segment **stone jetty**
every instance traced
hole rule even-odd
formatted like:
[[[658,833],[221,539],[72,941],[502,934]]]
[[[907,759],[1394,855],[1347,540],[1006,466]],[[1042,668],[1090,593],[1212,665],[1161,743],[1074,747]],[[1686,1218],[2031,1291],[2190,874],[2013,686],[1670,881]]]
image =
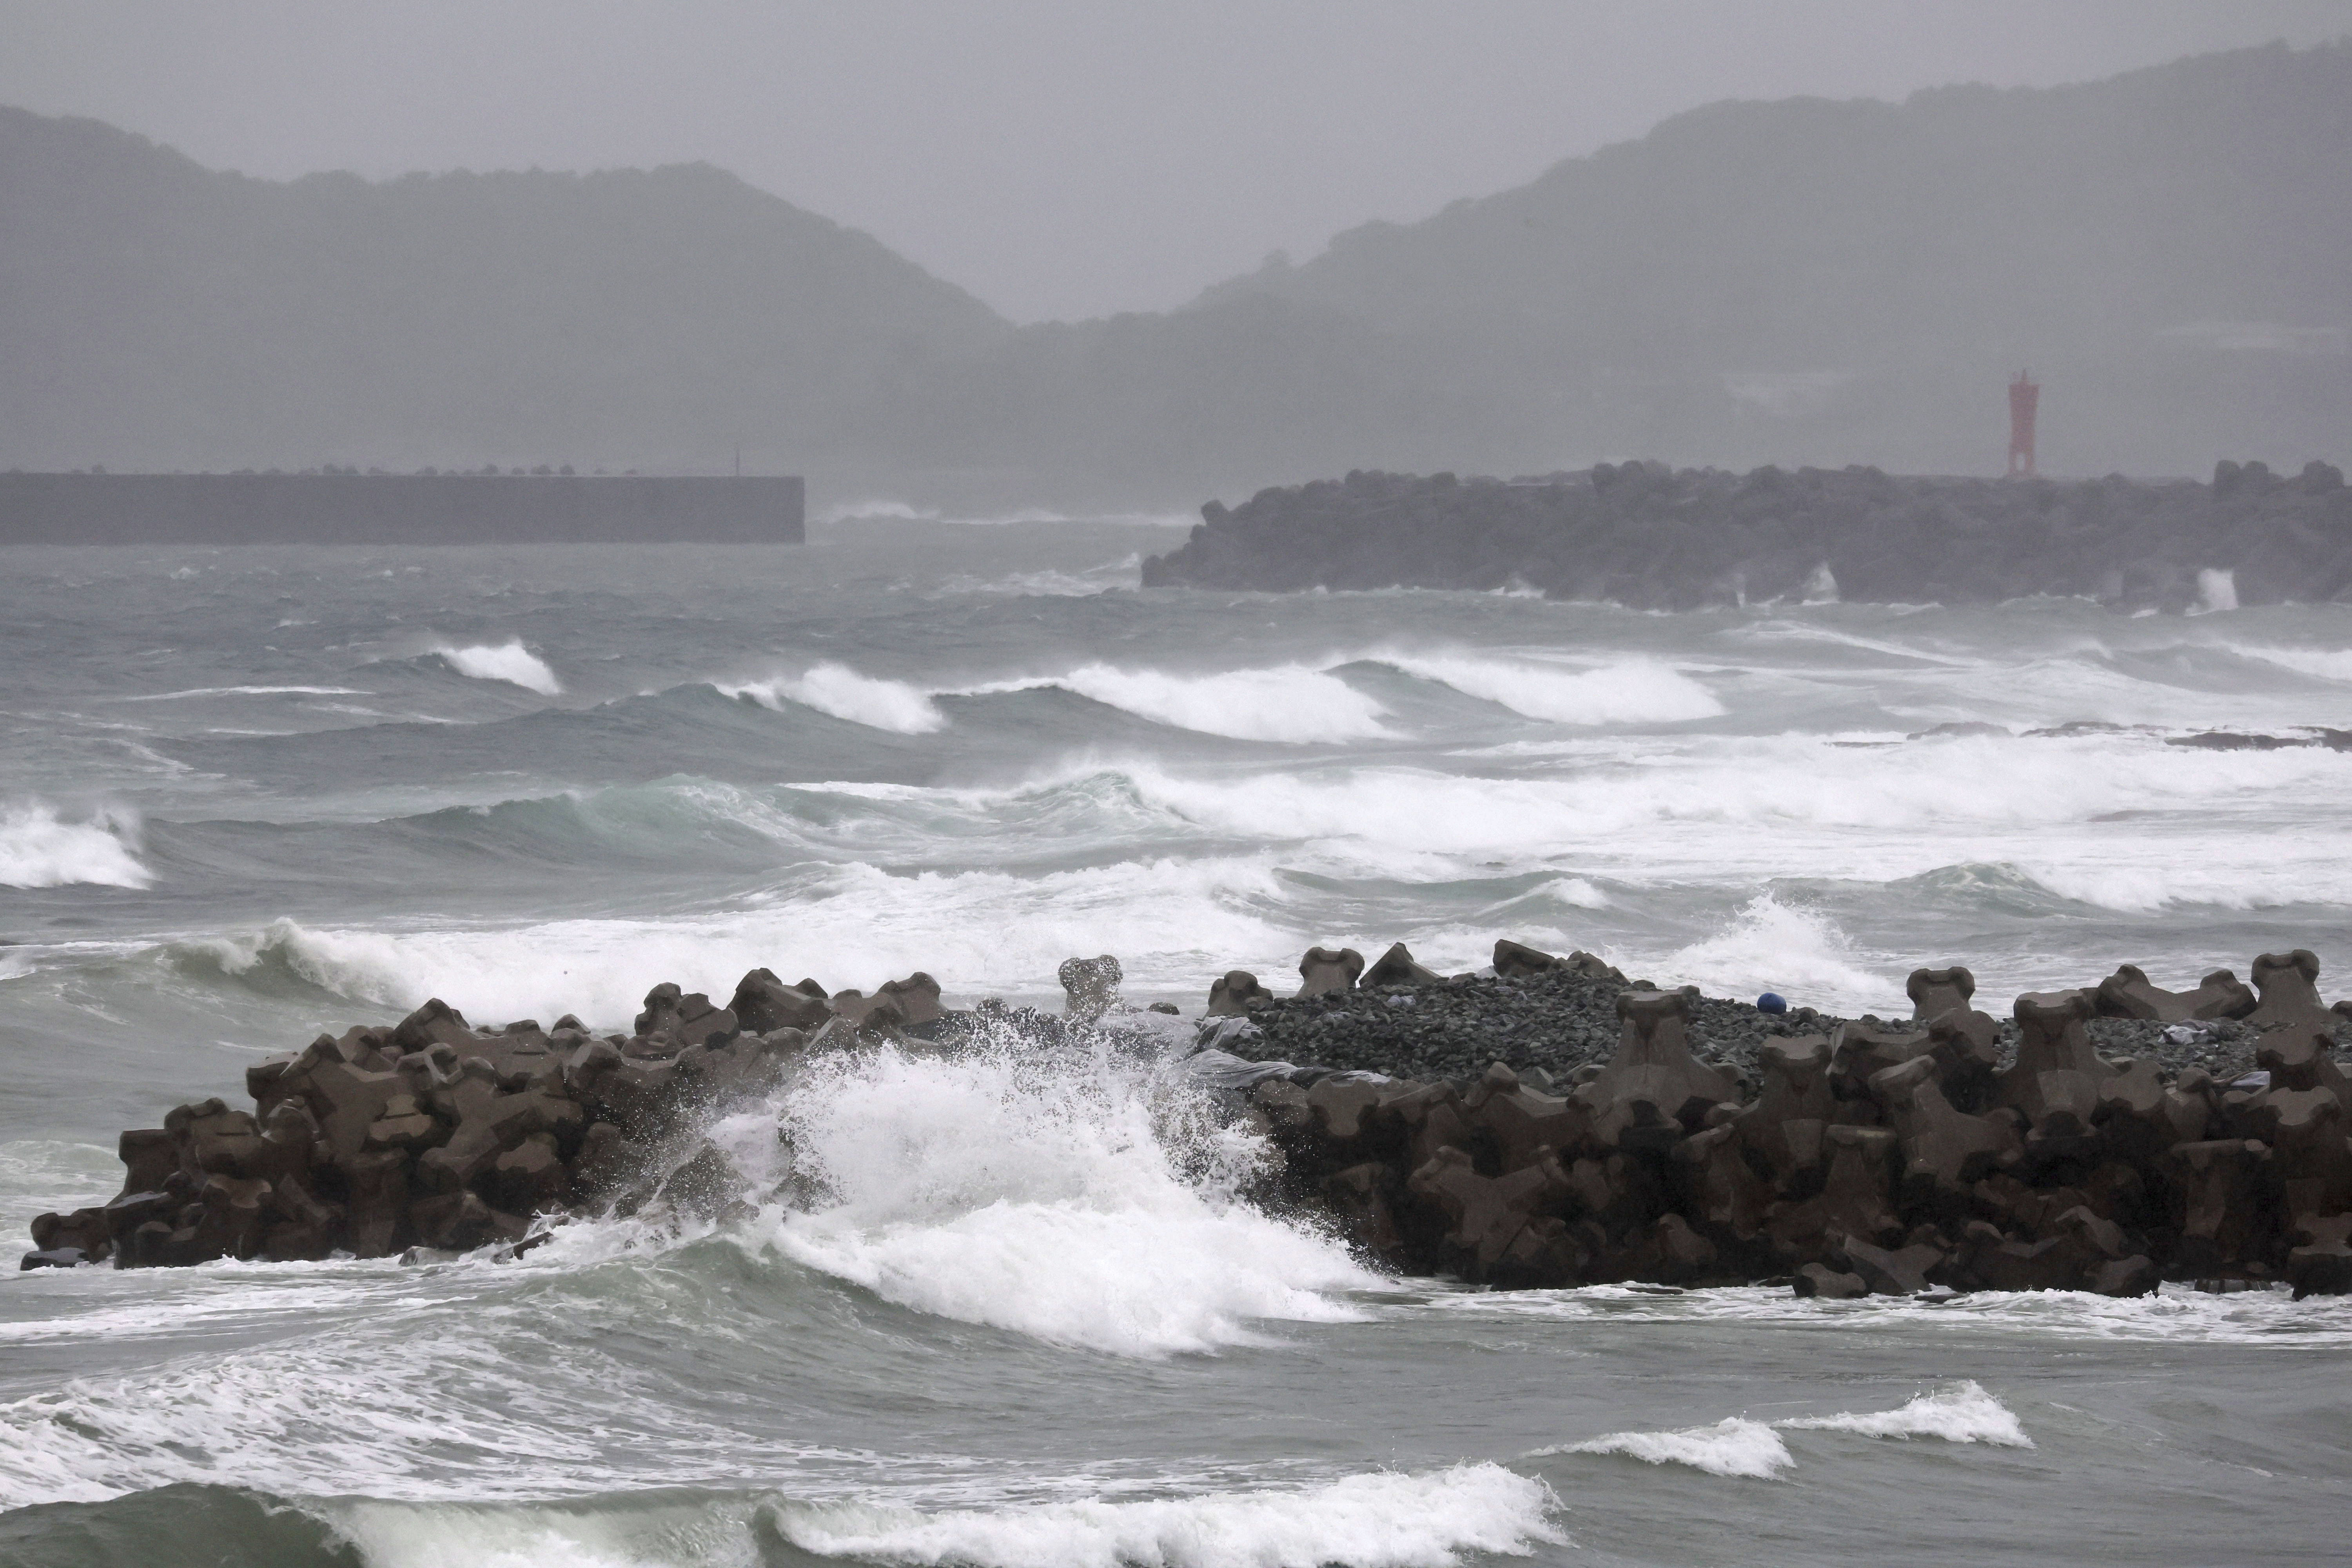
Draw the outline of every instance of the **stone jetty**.
[[[997,1026],[1045,1041],[1097,1032],[1156,1041],[1167,1066],[1281,1152],[1263,1200],[1335,1229],[1380,1267],[1511,1288],[1638,1281],[1686,1286],[1773,1281],[1814,1297],[2046,1288],[2132,1296],[2175,1279],[2219,1289],[2283,1284],[2300,1295],[2352,1291],[2352,1086],[2335,1053],[2352,1003],[2324,1003],[2310,951],[2268,953],[2173,992],[2128,963],[2094,984],[2018,995],[2001,1017],[1979,1009],[1968,968],[1915,970],[1907,1019],[1775,1013],[1627,976],[1587,952],[1559,956],[1506,939],[1479,973],[1444,976],[1396,944],[1371,963],[1354,949],[1311,948],[1290,996],[1236,969],[1215,979],[1195,1026],[1128,1008],[1113,956],[1064,963],[1065,1012],[942,1008],[939,985],[920,972],[864,994],[752,970],[723,1005],[669,984],[654,988],[628,1034],[594,1035],[573,1017],[478,1028],[436,1000],[394,1026],[355,1027],[248,1069],[249,1110],[206,1099],[121,1137],[124,1190],[107,1205],[37,1217],[24,1267],[154,1266],[530,1247],[553,1220],[648,1202],[645,1157],[724,1109],[773,1091],[809,1057],[886,1040],[952,1053]],[[692,1162],[667,1167],[660,1197],[703,1181],[702,1211],[724,1211],[727,1181]]]
[[[1183,546],[1143,563],[1142,584],[1231,590],[1535,588],[1550,596],[1658,610],[1820,599],[1958,605],[2051,595],[2094,598],[2121,610],[2333,601],[2352,597],[2352,493],[2336,467],[2315,459],[2291,476],[2254,463],[2221,462],[2209,481],[1895,476],[1873,468],[1759,468],[1745,475],[1637,461],[1515,480],[1369,472],[1262,491],[1233,509],[1213,500]]]

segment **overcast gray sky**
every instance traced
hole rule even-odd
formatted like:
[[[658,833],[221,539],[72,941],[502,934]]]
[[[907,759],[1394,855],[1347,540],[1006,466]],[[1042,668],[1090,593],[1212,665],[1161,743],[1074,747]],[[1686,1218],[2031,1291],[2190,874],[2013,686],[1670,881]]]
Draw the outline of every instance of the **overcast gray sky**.
[[[2276,37],[2305,45],[2352,33],[2352,0],[1648,0],[1624,4],[1357,0],[999,0],[990,5],[891,0],[834,4],[499,0],[166,4],[0,0],[0,103],[99,117],[179,148],[205,164],[277,177],[333,167],[375,175],[458,167],[587,169],[708,159],[801,205],[866,230],[1018,321],[1166,308],[1283,248],[1304,259],[1336,232],[1374,216],[1412,221],[1455,199],[1522,183],[1559,159],[1641,133],[1664,116],[1723,97],[1895,96],[1948,81],[2055,84]]]

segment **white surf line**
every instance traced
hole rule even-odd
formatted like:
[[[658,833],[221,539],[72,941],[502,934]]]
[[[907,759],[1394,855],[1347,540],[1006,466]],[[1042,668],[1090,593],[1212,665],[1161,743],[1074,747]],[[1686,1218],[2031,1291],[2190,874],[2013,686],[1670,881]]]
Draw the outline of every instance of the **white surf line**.
[[[1726,1478],[1773,1479],[1797,1464],[1779,1432],[1785,1430],[1818,1430],[1905,1441],[1918,1436],[1955,1443],[2031,1448],[2035,1446],[2013,1413],[1974,1380],[1962,1380],[1934,1388],[1894,1410],[1788,1418],[1768,1423],[1729,1416],[1713,1426],[1659,1432],[1619,1431],[1580,1442],[1530,1450],[1526,1458],[1576,1454],[1615,1455],[1655,1465],[1676,1464]]]

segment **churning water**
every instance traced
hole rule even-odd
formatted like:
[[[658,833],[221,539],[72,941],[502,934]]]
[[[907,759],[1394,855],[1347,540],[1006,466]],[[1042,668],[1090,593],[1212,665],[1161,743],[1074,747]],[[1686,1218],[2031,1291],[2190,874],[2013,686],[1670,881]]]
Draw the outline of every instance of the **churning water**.
[[[1474,967],[1501,934],[1718,991],[1896,1012],[1914,963],[1968,963],[1989,999],[2139,963],[2173,986],[2268,948],[2311,946],[2339,982],[2352,967],[2352,753],[2169,747],[2173,734],[2344,724],[2352,713],[2352,614],[2330,607],[2123,619],[2073,601],[1956,611],[1827,605],[1663,616],[1509,595],[1135,593],[1138,557],[1179,537],[1153,525],[864,519],[818,526],[805,549],[10,551],[0,589],[0,1226],[111,1195],[113,1131],[238,1085],[248,1061],[439,994],[481,1022],[565,1013],[623,1026],[655,982],[722,992],[754,964],[845,988],[926,968],[958,999],[1048,996],[1061,958],[1118,952],[1132,999],[1200,1004],[1211,975],[1239,964],[1277,979],[1310,942],[1410,943],[1438,968]],[[46,1563],[1209,1565],[2342,1561],[2352,1507],[2352,1307],[2266,1295],[1811,1302],[1769,1290],[1480,1292],[1376,1277],[1321,1234],[1245,1200],[1258,1150],[1205,1118],[1145,1061],[1006,1042],[951,1062],[883,1053],[823,1067],[711,1129],[748,1184],[727,1224],[581,1224],[517,1264],[354,1262],[6,1275],[0,1300],[0,1562]]]

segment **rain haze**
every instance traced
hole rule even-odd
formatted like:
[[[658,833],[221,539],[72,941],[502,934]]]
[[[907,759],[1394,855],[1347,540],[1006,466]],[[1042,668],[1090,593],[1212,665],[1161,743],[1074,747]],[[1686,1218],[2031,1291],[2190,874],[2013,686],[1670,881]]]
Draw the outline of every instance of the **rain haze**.
[[[2352,1500],[2352,5],[2303,1],[1701,3],[0,5],[0,1558],[14,1568],[1747,1568],[1757,1562],[1968,1568],[2342,1562]]]
[[[1126,3],[618,5],[614,4],[58,5],[12,0],[1,8],[0,100],[41,112],[93,116],[175,147],[204,164],[275,179],[334,169],[381,178],[419,170],[604,169],[709,161],[794,204],[861,229],[1021,323],[1169,309],[1279,249],[1305,260],[1337,233],[1372,218],[1403,222],[1533,179],[1554,162],[1640,135],[1668,115],[1722,99],[1900,97],[1949,82],[2043,86],[2095,79],[2189,55],[2282,40],[2304,47],[2352,31],[2343,0],[2109,0],[1608,4]]]

